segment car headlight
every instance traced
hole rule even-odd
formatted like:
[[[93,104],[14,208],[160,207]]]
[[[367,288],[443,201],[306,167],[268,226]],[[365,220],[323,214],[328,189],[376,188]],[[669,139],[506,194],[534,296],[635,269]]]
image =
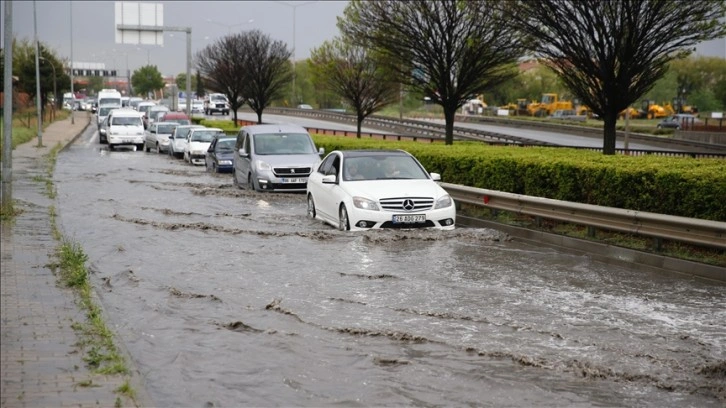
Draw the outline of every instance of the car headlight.
[[[379,211],[378,204],[374,201],[370,200],[366,198],[356,196],[354,197],[353,198],[353,203],[356,208],[373,211]]]
[[[267,163],[263,161],[259,160],[257,161],[256,161],[255,165],[258,171],[269,171],[271,170],[271,166]]]
[[[453,201],[449,195],[445,195],[437,200],[435,204],[434,209],[437,209],[446,208],[452,205],[453,205]]]
[[[232,161],[230,160],[220,160],[219,163],[221,165],[232,165]]]

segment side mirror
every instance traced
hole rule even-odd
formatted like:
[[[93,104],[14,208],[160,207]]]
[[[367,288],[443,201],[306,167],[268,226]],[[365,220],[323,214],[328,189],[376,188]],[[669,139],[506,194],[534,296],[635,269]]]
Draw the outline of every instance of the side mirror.
[[[322,148],[319,148],[318,152],[319,156],[323,156],[325,153],[325,149],[321,147]]]
[[[238,151],[239,158],[240,157],[248,157],[248,155],[245,149],[244,148],[240,148]]]
[[[99,131],[100,134],[102,135],[106,135],[106,130],[105,128],[101,128]]]
[[[441,181],[441,177],[439,173],[435,173],[433,171],[430,175],[433,181]]]
[[[336,184],[337,180],[337,175],[333,174],[329,174],[331,175],[324,175],[321,180],[323,184]]]

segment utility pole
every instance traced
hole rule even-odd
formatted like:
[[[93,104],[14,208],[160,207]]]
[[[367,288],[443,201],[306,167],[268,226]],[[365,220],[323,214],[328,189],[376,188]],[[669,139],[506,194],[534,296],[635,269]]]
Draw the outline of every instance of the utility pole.
[[[12,48],[13,39],[12,26],[12,1],[6,0],[4,10],[4,49],[5,59],[3,76],[4,80],[3,93],[4,91],[3,102],[3,142],[2,165],[2,187],[0,190],[0,200],[3,212],[8,215],[12,210],[12,122],[13,102],[12,97],[13,89],[12,66],[13,57]]]
[[[74,85],[73,62],[73,17],[72,19],[73,11],[72,6],[74,2],[70,1],[70,76],[72,100],[71,111],[71,124],[75,124],[74,117],[75,98]]]
[[[36,97],[37,119],[37,133],[38,147],[42,147],[42,127],[43,123],[42,99],[40,81],[40,70],[39,66],[40,62],[39,43],[37,32],[37,24],[36,1],[33,0],[34,35],[35,51],[35,62],[36,84]]]

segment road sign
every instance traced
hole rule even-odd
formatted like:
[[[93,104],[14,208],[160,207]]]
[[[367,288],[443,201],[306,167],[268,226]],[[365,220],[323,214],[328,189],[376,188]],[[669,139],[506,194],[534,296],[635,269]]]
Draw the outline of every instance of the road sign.
[[[119,44],[124,44],[163,45],[163,4],[157,3],[115,2],[115,23],[116,31],[115,42]],[[125,28],[126,27],[134,27],[133,29]]]

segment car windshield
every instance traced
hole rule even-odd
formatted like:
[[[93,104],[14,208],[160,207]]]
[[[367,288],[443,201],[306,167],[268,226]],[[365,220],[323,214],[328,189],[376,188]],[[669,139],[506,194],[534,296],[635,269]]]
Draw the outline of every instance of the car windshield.
[[[224,96],[220,95],[213,95],[209,98],[213,101],[226,102],[227,100],[228,99]]]
[[[191,141],[196,142],[207,142],[211,143],[212,139],[215,135],[219,133],[219,131],[209,130],[198,130],[193,133],[191,137]]]
[[[133,117],[113,117],[111,125],[115,126],[143,126],[143,124],[140,117],[135,116]]]
[[[306,133],[275,133],[273,134],[258,134],[254,135],[255,154],[263,155],[305,154],[316,153],[315,148],[311,141],[310,136]]]
[[[176,126],[172,125],[168,125],[166,124],[164,125],[159,125],[157,129],[157,133],[162,134],[172,134]]]
[[[99,116],[107,116],[111,110],[115,109],[117,107],[102,107],[100,108],[99,109]]]
[[[235,145],[236,139],[232,138],[228,139],[221,139],[217,142],[216,146],[216,150],[222,152],[230,152],[234,151],[234,147]]]
[[[347,181],[364,180],[399,179],[428,179],[428,176],[424,170],[412,157],[406,156],[365,156],[363,157],[350,157],[345,160],[343,168],[343,179]]]

